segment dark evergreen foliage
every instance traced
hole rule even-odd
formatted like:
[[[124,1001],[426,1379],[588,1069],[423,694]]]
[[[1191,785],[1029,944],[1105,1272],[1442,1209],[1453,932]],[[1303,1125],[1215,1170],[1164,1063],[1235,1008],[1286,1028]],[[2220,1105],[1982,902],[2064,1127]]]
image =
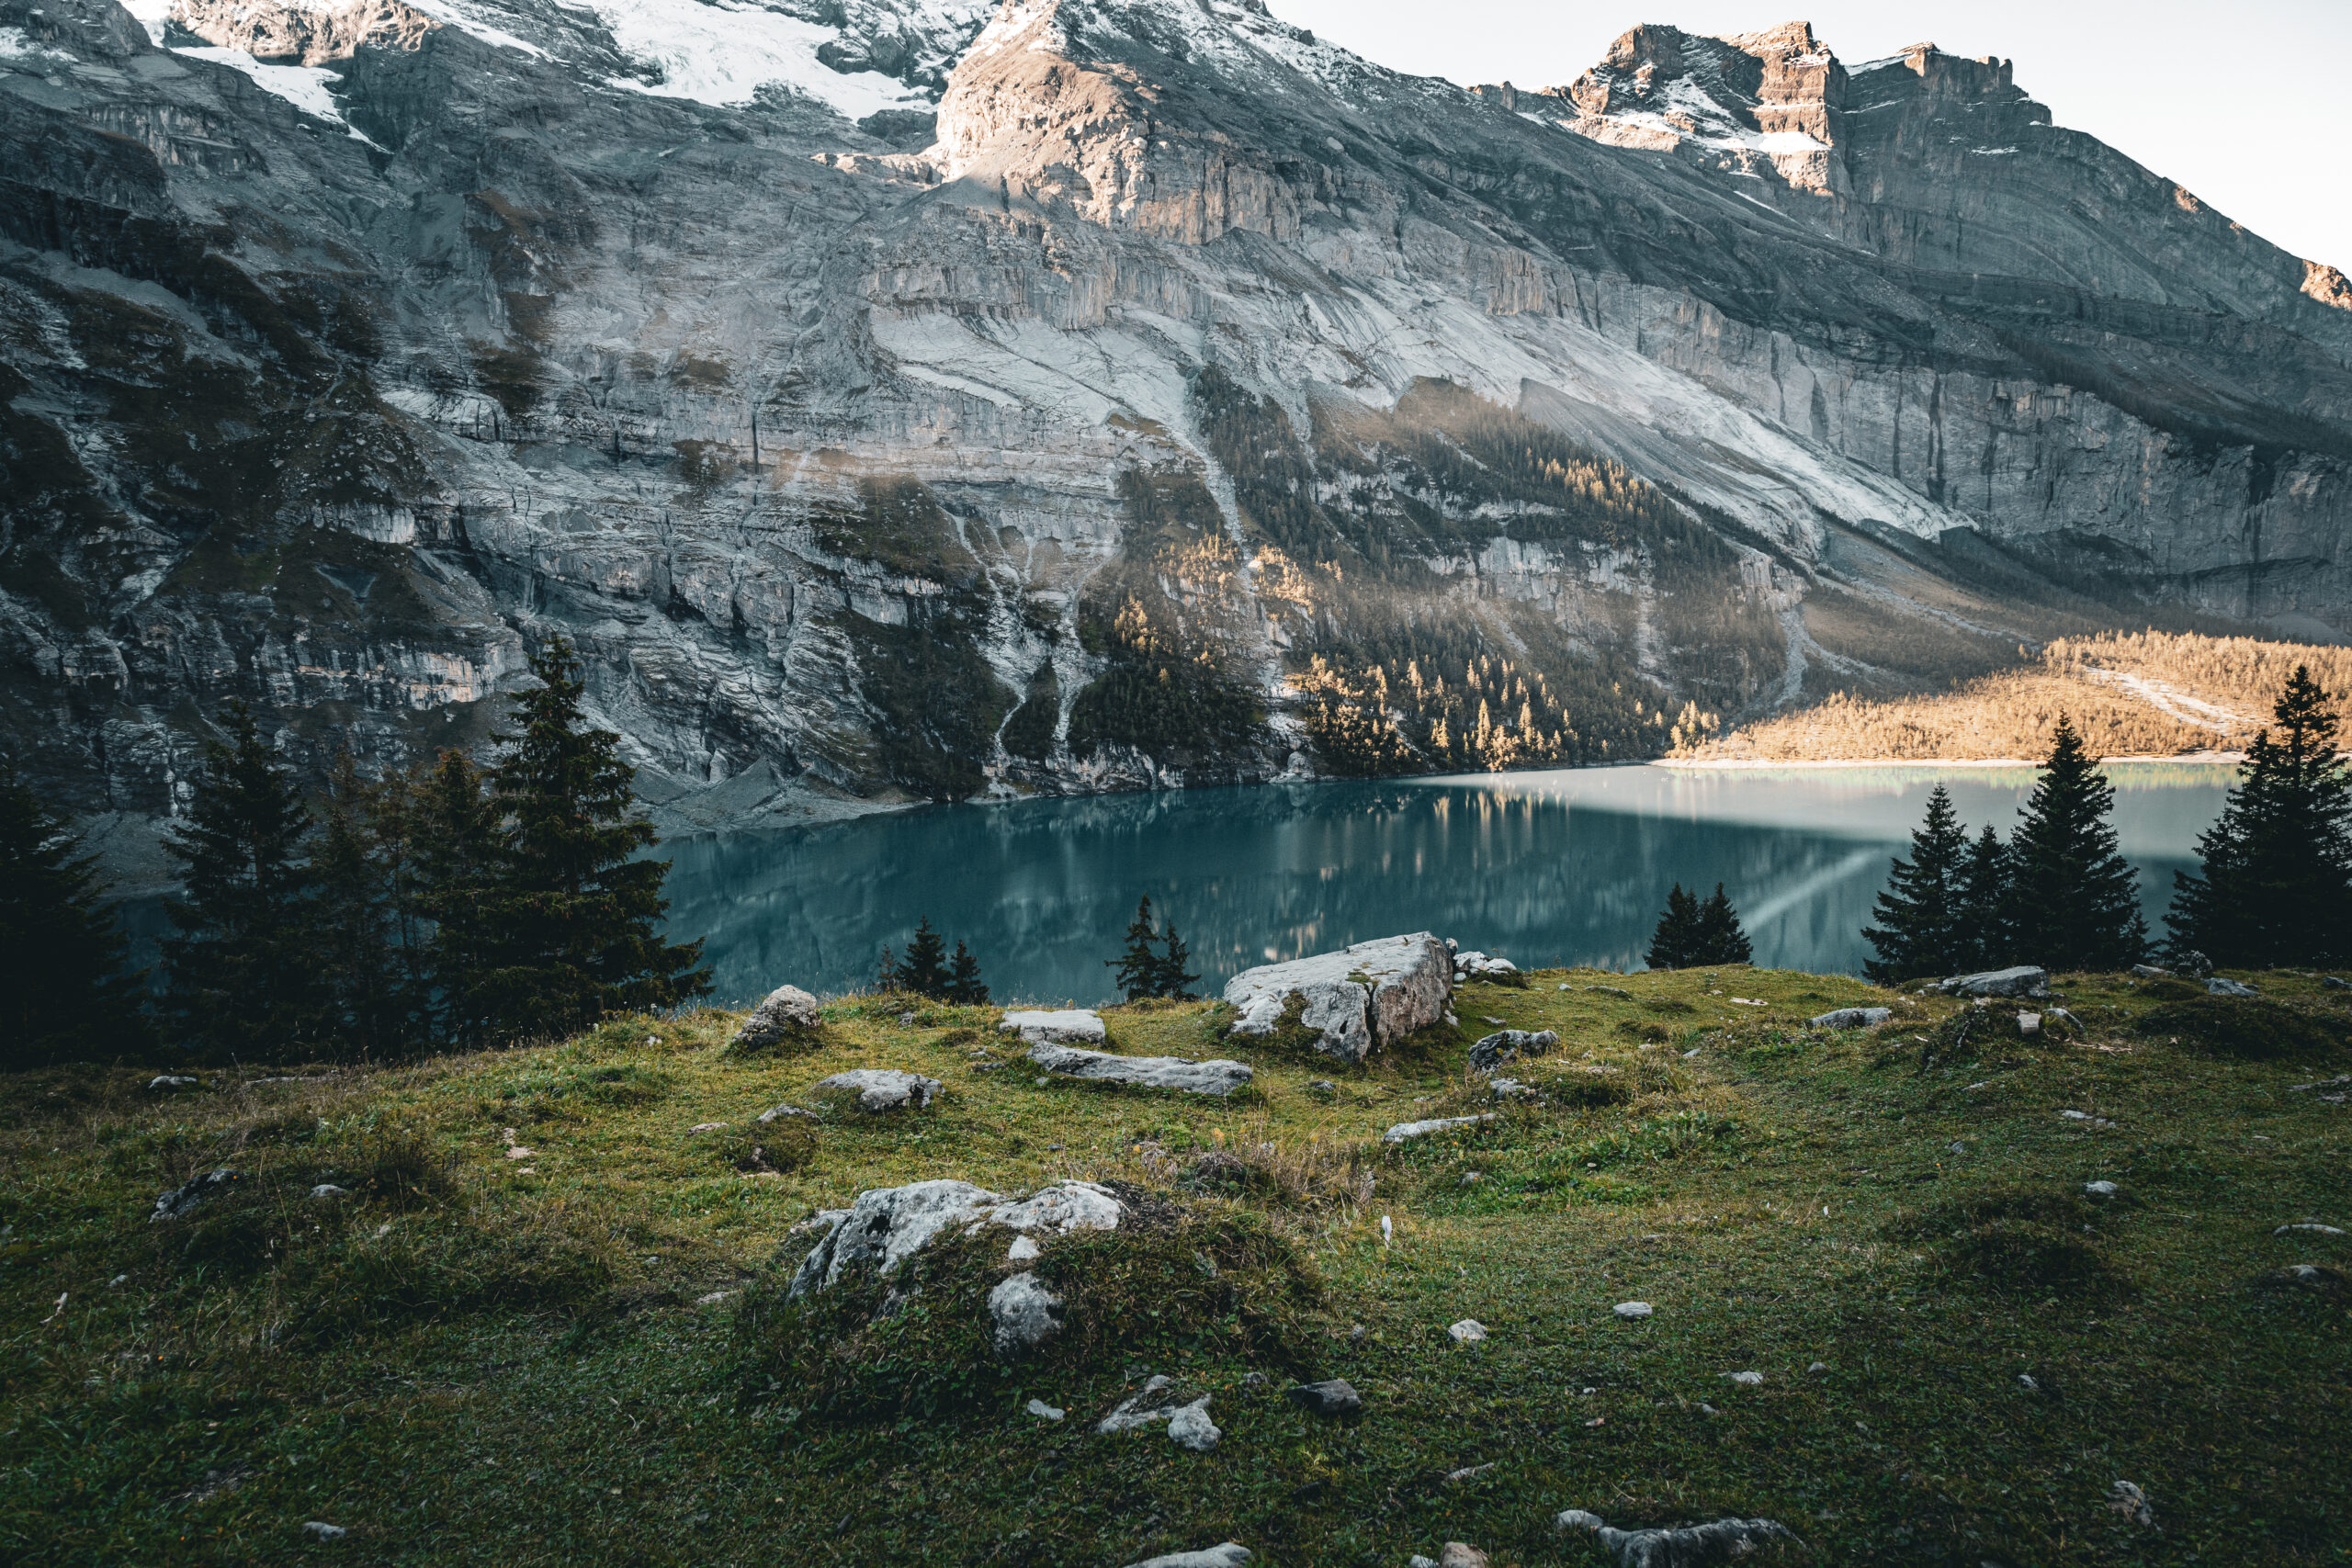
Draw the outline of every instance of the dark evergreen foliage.
[[[126,971],[126,938],[113,911],[101,903],[105,889],[93,859],[81,853],[83,839],[19,780],[12,765],[0,759],[0,1070],[17,1070],[62,1061],[120,1054],[143,1055],[153,1039],[137,1011],[138,978]]]
[[[1691,962],[1700,921],[1699,905],[1695,895],[1685,891],[1677,881],[1671,888],[1667,905],[1654,931],[1645,960],[1651,969],[1665,970],[1681,967]]]
[[[1188,973],[1189,952],[1170,921],[1162,932],[1156,931],[1148,895],[1141,897],[1136,914],[1125,931],[1126,944],[1119,958],[1105,961],[1125,998],[1130,1002],[1148,998],[1182,998],[1189,995],[1188,987],[1199,979],[1199,975]],[[1155,940],[1163,942],[1165,951],[1155,951]]]
[[[2273,708],[2277,729],[2266,728],[2253,740],[2220,819],[2199,840],[2201,876],[2177,873],[2175,900],[2165,919],[2174,952],[2199,951],[2217,964],[2249,968],[2335,964],[2352,955],[2352,779],[2337,751],[2339,721],[2329,696],[2300,665],[2283,687]]]
[[[186,818],[167,836],[164,848],[181,868],[185,895],[166,906],[173,931],[163,944],[171,1028],[165,1042],[209,1059],[271,1060],[314,1043],[322,1015],[319,969],[309,948],[311,881],[300,851],[310,824],[291,773],[264,738],[245,704],[231,701],[220,717],[227,738],[208,742]]]
[[[1692,950],[1683,965],[1747,964],[1751,960],[1751,947],[1735,910],[1719,882],[1712,897],[1699,908]]]
[[[944,998],[952,1003],[962,1005],[986,1005],[989,999],[989,989],[980,979],[980,964],[960,938],[948,965]]]
[[[395,919],[402,932],[406,985],[428,1037],[446,1043],[480,1039],[489,1026],[477,984],[490,957],[485,898],[497,862],[499,818],[481,769],[464,754],[452,749],[409,778],[399,797],[402,819],[394,827],[401,845],[392,873]]]
[[[392,883],[382,850],[386,829],[393,827],[392,802],[362,779],[348,750],[338,755],[324,796],[306,869],[315,894],[309,907],[310,951],[320,982],[320,1034],[376,1058],[387,1054],[408,1034],[410,995],[402,982],[406,957],[397,940]]]
[[[931,927],[926,917],[920,919],[917,931],[909,943],[903,959],[895,965],[889,983],[893,987],[930,998],[944,998],[950,980],[947,953],[943,937]]]
[[[2007,929],[2010,855],[1993,827],[1988,823],[1970,848],[1962,877],[1960,935],[1963,939],[1956,947],[1955,970],[1974,971],[2006,966],[2011,945]]]
[[[658,931],[667,906],[660,892],[670,863],[635,858],[635,852],[657,842],[653,828],[636,813],[631,772],[618,755],[616,733],[585,728],[581,665],[568,642],[559,637],[530,662],[540,685],[519,697],[514,731],[498,738],[507,751],[486,774],[499,818],[492,874],[476,895],[472,928],[476,966],[468,987],[469,1010],[496,1039],[572,1032],[610,1012],[672,1006],[708,990],[708,974],[697,969],[702,942],[671,943]]]
[[[2120,854],[2110,821],[2114,793],[2064,715],[2053,733],[2052,750],[2010,840],[2007,934],[2013,959],[2055,970],[2116,970],[2141,960],[2147,944],[2146,926],[2138,904],[2136,874]]]
[[[1882,983],[1962,972],[1974,964],[1977,938],[1965,925],[1970,844],[1944,786],[1939,783],[1929,796],[1923,824],[1911,834],[1911,860],[1894,859],[1891,863],[1889,887],[1876,898],[1876,926],[1862,930],[1877,956],[1864,966],[1870,977]]]

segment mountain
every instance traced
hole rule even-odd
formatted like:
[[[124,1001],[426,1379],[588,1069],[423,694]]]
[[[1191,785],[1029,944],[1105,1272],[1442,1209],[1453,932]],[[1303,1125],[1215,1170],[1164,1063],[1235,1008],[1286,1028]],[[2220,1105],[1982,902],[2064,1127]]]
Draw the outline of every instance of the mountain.
[[[671,826],[747,822],[903,800],[1620,758],[1834,690],[1900,694],[2017,662],[2021,645],[2124,625],[2335,638],[2352,604],[2335,547],[2352,508],[2352,289],[2087,136],[2054,127],[2001,62],[1917,49],[1849,68],[1801,23],[1730,39],[1640,27],[1566,87],[1461,86],[1377,68],[1243,0],[0,0],[0,726],[32,773],[101,823],[126,868],[183,792],[210,711],[241,695],[311,765],[345,744],[379,765],[484,736],[530,645],[560,631],[591,660],[592,695]]]

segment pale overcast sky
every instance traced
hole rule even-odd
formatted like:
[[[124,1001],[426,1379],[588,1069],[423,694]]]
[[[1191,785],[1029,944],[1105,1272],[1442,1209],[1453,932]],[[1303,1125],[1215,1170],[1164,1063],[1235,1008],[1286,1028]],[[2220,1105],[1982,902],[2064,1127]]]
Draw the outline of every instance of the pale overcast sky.
[[[1268,0],[1276,15],[1391,68],[1471,84],[1506,79],[1526,87],[1566,84],[1600,58],[1612,39],[1637,22],[1666,22],[1695,33],[1734,35],[1802,18],[1849,64],[1894,53],[1910,43],[1931,40],[1951,53],[2013,59],[2017,85],[2050,107],[2056,123],[2098,136],[2288,251],[2352,270],[2352,0],[2240,0],[2228,6],[2165,0],[2118,4],[2076,0],[1848,0],[1806,6],[1781,0]]]

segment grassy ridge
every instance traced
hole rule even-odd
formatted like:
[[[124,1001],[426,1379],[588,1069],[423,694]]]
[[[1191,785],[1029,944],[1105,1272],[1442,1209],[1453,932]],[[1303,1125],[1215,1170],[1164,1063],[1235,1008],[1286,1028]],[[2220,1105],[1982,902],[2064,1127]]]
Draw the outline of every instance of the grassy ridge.
[[[2312,1214],[2345,1226],[2352,1111],[2290,1087],[2346,1070],[2347,1013],[2307,977],[2254,976],[2309,1032],[2284,1058],[2247,1061],[2200,1043],[2196,1010],[2106,976],[2064,981],[2082,1040],[1957,1027],[1943,1000],[1904,1001],[1849,979],[1737,968],[1675,975],[1544,974],[1527,990],[1473,986],[1457,999],[1464,1028],[1364,1073],[1223,1043],[1207,1004],[1112,1010],[1116,1049],[1252,1057],[1259,1086],[1233,1104],[1036,1079],[995,1040],[991,1012],[847,998],[808,1055],[729,1057],[729,1014],[619,1021],[568,1043],[300,1082],[215,1081],[169,1099],[125,1071],[15,1078],[1,1134],[0,1557],[38,1562],[470,1562],[1113,1563],[1236,1538],[1277,1563],[1389,1562],[1463,1538],[1512,1564],[1600,1562],[1592,1546],[1551,1534],[1552,1512],[1581,1506],[1625,1525],[1733,1512],[1781,1518],[1833,1562],[2342,1562],[2351,1377],[2344,1237],[2272,1229]],[[797,1257],[795,1221],[870,1187],[954,1175],[1009,1192],[1071,1174],[1123,1180],[1204,1214],[1246,1218],[1292,1248],[1318,1290],[1291,1370],[1349,1377],[1367,1398],[1362,1418],[1320,1422],[1241,1380],[1261,1366],[1215,1335],[1170,1337],[1146,1320],[1080,1325],[1107,1354],[988,1383],[974,1404],[854,1419],[821,1416],[737,1325],[745,1294]],[[1380,1129],[1480,1104],[1462,1055],[1489,1019],[1562,1032],[1562,1048],[1518,1074],[1551,1100],[1453,1136],[1382,1150]],[[853,1065],[917,1068],[948,1085],[931,1112],[755,1126],[756,1113]],[[1212,1393],[1222,1446],[1193,1456],[1154,1432],[1098,1438],[1086,1428],[1148,1369]],[[217,1167],[243,1178],[185,1221],[147,1222],[158,1190]],[[1879,1032],[1810,1031],[1811,1013],[1868,1000],[1904,1010]],[[2106,1503],[2115,1479],[2145,1487],[2162,1532],[2132,1525]],[[1242,1152],[1253,1173],[1214,1191],[1193,1179],[1201,1154]],[[1471,1315],[1491,1331],[1484,1346],[1454,1345],[1445,1325]],[[1059,1427],[1018,1413],[1033,1393],[1071,1412]],[[347,1525],[343,1541],[308,1541],[303,1519]],[[1657,1307],[1639,1325],[1609,1311],[1629,1298]]]

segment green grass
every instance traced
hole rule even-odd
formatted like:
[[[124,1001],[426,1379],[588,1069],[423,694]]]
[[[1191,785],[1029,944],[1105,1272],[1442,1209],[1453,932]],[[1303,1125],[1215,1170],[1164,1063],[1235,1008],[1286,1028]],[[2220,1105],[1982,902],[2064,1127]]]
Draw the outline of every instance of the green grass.
[[[2352,1111],[2290,1086],[2347,1071],[2349,1013],[2305,976],[2249,976],[2293,1025],[2279,1055],[2228,1031],[2141,1021],[2165,1002],[2114,976],[2063,977],[2078,1040],[1948,1025],[1951,1002],[1900,999],[1850,979],[1736,968],[1673,975],[1538,974],[1527,989],[1472,986],[1456,999],[1464,1027],[1363,1072],[1225,1041],[1206,1003],[1110,1010],[1114,1049],[1252,1059],[1258,1085],[1232,1104],[1054,1080],[1043,1086],[993,1031],[994,1011],[854,998],[832,1004],[817,1050],[729,1057],[730,1014],[620,1020],[563,1044],[267,1085],[234,1072],[168,1099],[125,1068],[20,1075],[0,1093],[0,1560],[48,1563],[1109,1563],[1238,1539],[1274,1563],[1391,1563],[1465,1539],[1503,1564],[1600,1563],[1589,1540],[1555,1537],[1551,1515],[1574,1506],[1624,1526],[1735,1514],[1780,1518],[1833,1562],[2341,1562],[2352,1558],[2352,1295],[2346,1237],[2273,1229],[2309,1215],[2352,1227]],[[1009,1192],[1073,1175],[1135,1183],[1185,1214],[1135,1243],[1053,1243],[1041,1264],[1073,1297],[1066,1345],[1022,1368],[926,1365],[924,1349],[967,1340],[971,1260],[942,1252],[928,1315],[884,1326],[845,1368],[776,1310],[775,1280],[808,1245],[793,1224],[867,1188],[952,1175]],[[1506,1071],[1548,1094],[1465,1133],[1383,1149],[1382,1128],[1490,1103],[1462,1063],[1487,1018],[1562,1033],[1558,1051]],[[910,1066],[947,1085],[929,1112],[755,1123],[757,1112],[853,1066]],[[1222,1445],[1193,1456],[1154,1431],[1100,1438],[1090,1426],[1149,1371],[1211,1393]],[[1350,1378],[1367,1408],[1346,1422],[1307,1417],[1278,1393],[1303,1374]],[[243,1178],[187,1221],[148,1223],[157,1190],[223,1166]],[[1814,1032],[1802,1021],[1835,1006],[1894,1000],[1899,1018],[1878,1032]],[[2161,1531],[2132,1525],[2106,1503],[2118,1478],[2145,1488]],[[1071,1412],[1058,1427],[1020,1413],[1033,1394]],[[1491,1337],[1457,1346],[1445,1327],[1467,1315]],[[309,1540],[304,1519],[348,1526],[340,1542]],[[1657,1309],[1637,1324],[1609,1310],[1633,1298]]]

